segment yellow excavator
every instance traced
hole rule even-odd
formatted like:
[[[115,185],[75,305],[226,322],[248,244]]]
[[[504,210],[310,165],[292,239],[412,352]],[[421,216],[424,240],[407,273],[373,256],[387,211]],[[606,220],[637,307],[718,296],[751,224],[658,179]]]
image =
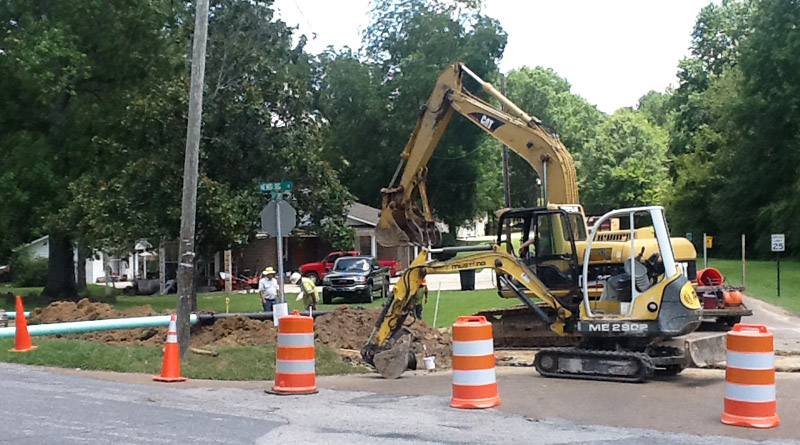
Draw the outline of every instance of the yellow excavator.
[[[462,64],[454,64],[441,73],[402,156],[389,188],[382,189],[383,203],[377,234],[380,244],[426,246],[405,272],[384,307],[373,332],[362,351],[362,357],[388,379],[400,376],[408,364],[408,331],[406,321],[413,317],[410,303],[426,274],[492,267],[497,273],[499,294],[518,298],[525,304],[531,332],[543,331],[542,327],[568,340],[569,347],[547,349],[538,353],[534,364],[540,375],[622,381],[645,381],[656,371],[678,373],[686,363],[684,349],[662,345],[664,340],[694,331],[700,323],[699,301],[683,270],[682,259],[694,261],[696,254],[690,242],[670,239],[662,207],[654,206],[615,210],[603,216],[589,229],[579,201],[573,158],[557,137],[546,130],[538,119],[527,114]],[[525,159],[542,179],[544,206],[499,211],[498,241],[491,245],[432,249],[441,240],[426,195],[427,164],[454,112],[467,117]],[[463,89],[462,76],[466,74],[475,79],[487,93],[499,101],[509,112],[500,110]],[[628,222],[627,234],[612,240],[598,240],[604,235],[596,229],[614,217]],[[429,254],[454,254],[474,250],[476,254],[447,261],[430,261]],[[716,343],[709,357],[719,357],[723,352]]]

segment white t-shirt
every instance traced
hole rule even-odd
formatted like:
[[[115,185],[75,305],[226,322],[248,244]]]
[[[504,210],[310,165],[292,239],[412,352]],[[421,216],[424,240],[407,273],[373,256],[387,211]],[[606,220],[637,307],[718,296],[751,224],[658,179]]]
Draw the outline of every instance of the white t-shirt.
[[[271,300],[275,300],[277,297],[279,284],[277,279],[275,278],[270,279],[265,276],[260,279],[259,284],[259,292],[264,292],[266,299]]]

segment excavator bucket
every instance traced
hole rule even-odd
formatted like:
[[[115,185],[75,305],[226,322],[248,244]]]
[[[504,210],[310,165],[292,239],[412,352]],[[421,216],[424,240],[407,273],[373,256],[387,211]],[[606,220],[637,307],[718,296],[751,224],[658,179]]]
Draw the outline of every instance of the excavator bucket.
[[[726,360],[726,345],[727,333],[710,333],[696,332],[683,337],[685,354],[688,359],[690,367],[705,368],[718,364]]]
[[[381,211],[379,222],[375,230],[377,242],[383,246],[389,247],[394,246],[407,245],[411,243],[411,239],[398,224],[391,209],[385,208]]]
[[[376,239],[381,245],[389,247],[394,246],[399,246],[416,245],[420,246],[441,245],[441,235],[434,223],[426,221],[422,215],[412,210],[408,211],[401,209],[385,208],[381,212],[379,221],[376,230]]]
[[[375,354],[373,358],[373,363],[377,371],[386,379],[398,379],[409,366],[409,357],[411,349],[411,335],[404,335],[394,343],[391,348]]]

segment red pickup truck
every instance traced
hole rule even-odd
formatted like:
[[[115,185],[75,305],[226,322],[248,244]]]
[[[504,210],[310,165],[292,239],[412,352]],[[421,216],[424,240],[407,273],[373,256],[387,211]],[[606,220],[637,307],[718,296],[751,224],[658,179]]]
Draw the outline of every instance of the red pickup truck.
[[[319,262],[303,264],[300,268],[300,274],[314,281],[317,285],[321,284],[324,277],[332,268],[335,260],[343,256],[357,256],[362,255],[357,251],[336,251],[328,254]],[[397,260],[378,260],[381,266],[389,268],[390,277],[396,276],[399,272],[401,268],[401,263]]]

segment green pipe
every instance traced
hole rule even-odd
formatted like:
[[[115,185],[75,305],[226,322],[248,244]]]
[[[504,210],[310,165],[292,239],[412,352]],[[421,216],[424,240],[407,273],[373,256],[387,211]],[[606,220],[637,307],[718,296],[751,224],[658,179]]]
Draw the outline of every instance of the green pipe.
[[[9,311],[11,312],[6,312],[7,318],[10,320],[14,320],[16,317],[16,312],[14,311]],[[24,313],[25,317],[29,317],[30,316],[30,312],[26,311]]]
[[[109,330],[141,328],[168,326],[170,322],[171,315],[110,319],[56,323],[32,325],[28,325],[28,331],[31,336],[36,336],[57,335]],[[15,327],[7,327],[5,328],[0,328],[0,338],[15,337]],[[197,322],[197,314],[191,314],[189,323],[193,324]]]

